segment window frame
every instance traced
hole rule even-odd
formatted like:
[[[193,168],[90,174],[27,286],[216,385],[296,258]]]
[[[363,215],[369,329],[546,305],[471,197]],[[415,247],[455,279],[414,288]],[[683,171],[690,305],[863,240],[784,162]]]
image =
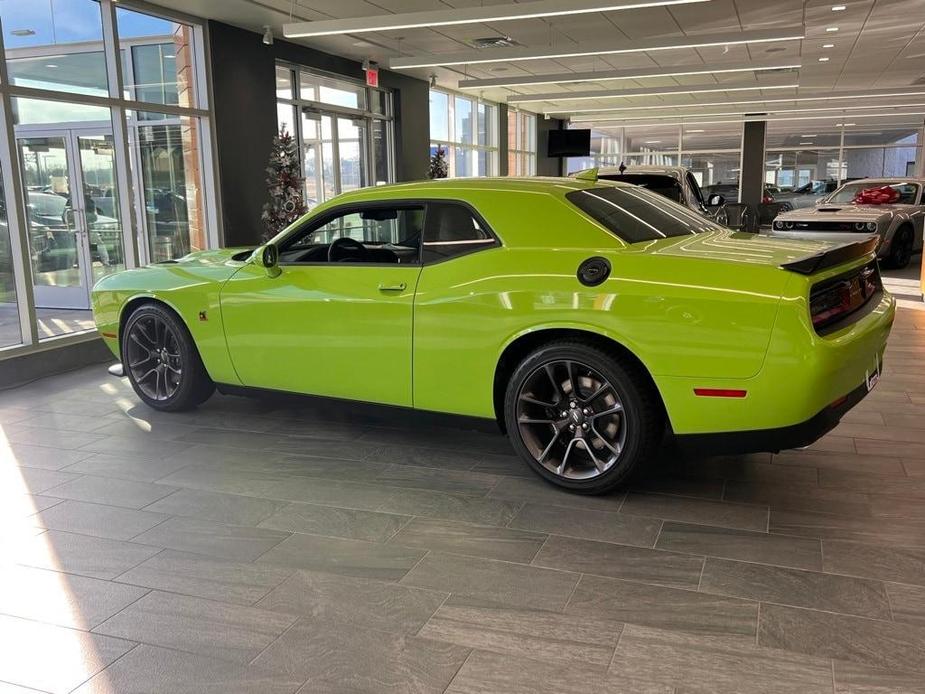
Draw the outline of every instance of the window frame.
[[[368,209],[404,209],[424,207],[424,217],[417,259],[415,263],[367,263],[341,262],[333,263],[312,261],[304,262],[285,262],[280,259],[279,266],[332,266],[355,267],[421,267],[435,265],[486,250],[503,247],[503,243],[481,213],[469,202],[456,198],[404,198],[390,201],[368,201],[340,204],[305,220],[304,224],[311,227],[310,233],[339,216]],[[462,253],[429,261],[424,258],[424,238],[426,233],[428,212],[432,203],[456,204],[465,208],[473,217],[490,238],[483,242],[470,244],[474,247]],[[294,229],[276,244],[281,252],[283,244],[302,231],[302,225]]]
[[[340,204],[306,220],[303,225],[297,227],[281,241],[276,244],[281,254],[284,249],[284,244],[305,233],[310,234],[339,217],[368,210],[410,209],[423,208],[424,212],[424,219],[422,223],[421,238],[418,243],[417,259],[413,262],[403,263],[356,262],[285,261],[279,260],[279,266],[333,266],[356,267],[406,267],[413,266],[420,267],[422,263],[422,242],[426,223],[427,209],[426,201],[401,199],[393,201],[374,201],[347,203]]]
[[[448,178],[473,178],[498,176],[500,169],[500,107],[498,103],[471,95],[442,88],[431,87],[429,93],[441,94],[447,98],[447,121],[446,125],[447,139],[429,138],[430,146],[436,146],[444,149],[448,167]],[[471,106],[469,133],[470,143],[462,142],[456,128],[456,100],[467,100]],[[456,176],[456,149],[461,150],[464,155],[470,158],[470,165],[474,167],[476,173],[465,176]],[[485,114],[488,128],[488,144],[479,144],[479,107],[490,109],[490,114]],[[484,176],[478,172],[478,156],[481,152],[487,155],[487,167]]]
[[[470,204],[464,201],[456,199],[430,199],[426,210],[421,239],[421,259],[424,266],[436,265],[486,250],[502,247],[503,245],[500,239],[481,214]],[[475,220],[483,231],[488,235],[487,239],[474,240],[470,242],[431,242],[431,245],[445,245],[456,244],[468,246],[467,250],[453,255],[428,260],[425,254],[427,242],[425,240],[428,229],[428,216],[430,209],[430,204],[454,204],[463,207]]]

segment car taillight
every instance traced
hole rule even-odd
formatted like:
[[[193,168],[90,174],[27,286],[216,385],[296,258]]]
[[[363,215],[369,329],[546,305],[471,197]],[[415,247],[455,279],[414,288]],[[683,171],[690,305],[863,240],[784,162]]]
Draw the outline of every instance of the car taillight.
[[[762,203],[764,204],[768,204],[773,203],[774,199],[771,195],[767,194],[765,194],[762,198]]]
[[[880,288],[880,280],[876,265],[872,264],[864,267],[849,276],[830,281],[813,288],[810,297],[810,313],[814,328],[818,330],[835,323],[862,307]]]

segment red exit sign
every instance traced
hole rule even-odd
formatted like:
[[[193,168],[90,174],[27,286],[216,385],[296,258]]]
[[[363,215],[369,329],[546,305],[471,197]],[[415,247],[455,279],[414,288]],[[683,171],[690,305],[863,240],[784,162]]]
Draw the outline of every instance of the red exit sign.
[[[365,70],[366,80],[366,86],[377,88],[379,85],[379,71],[378,67],[370,67]]]

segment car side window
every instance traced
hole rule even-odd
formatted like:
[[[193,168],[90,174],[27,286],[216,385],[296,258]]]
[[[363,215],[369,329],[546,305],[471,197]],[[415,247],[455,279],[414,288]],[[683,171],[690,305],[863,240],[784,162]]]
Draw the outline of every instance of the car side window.
[[[695,197],[697,201],[700,205],[705,205],[705,201],[702,192],[698,183],[696,179],[691,172],[687,172],[687,176],[688,184]]]
[[[423,245],[423,262],[431,263],[499,245],[497,240],[488,230],[483,222],[465,205],[451,202],[430,202],[428,206],[426,215]]]
[[[289,264],[338,262],[347,263],[414,264],[419,262],[421,241],[425,214],[423,205],[381,206],[346,208],[310,222],[280,244],[280,264]]]

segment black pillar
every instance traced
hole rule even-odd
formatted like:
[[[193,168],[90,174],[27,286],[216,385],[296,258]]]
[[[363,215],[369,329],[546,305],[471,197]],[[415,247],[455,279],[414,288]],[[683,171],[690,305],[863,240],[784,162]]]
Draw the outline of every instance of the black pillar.
[[[747,204],[751,212],[750,218],[752,222],[748,231],[757,231],[758,226],[759,208],[764,194],[766,121],[750,121],[744,123],[743,130],[739,195],[739,202]]]
[[[558,130],[563,129],[564,121],[557,119],[547,119],[538,113],[536,131],[537,141],[536,145],[537,159],[536,173],[540,176],[551,176],[556,177],[564,175],[564,160],[560,157],[550,157],[548,153],[548,134],[550,130]]]

